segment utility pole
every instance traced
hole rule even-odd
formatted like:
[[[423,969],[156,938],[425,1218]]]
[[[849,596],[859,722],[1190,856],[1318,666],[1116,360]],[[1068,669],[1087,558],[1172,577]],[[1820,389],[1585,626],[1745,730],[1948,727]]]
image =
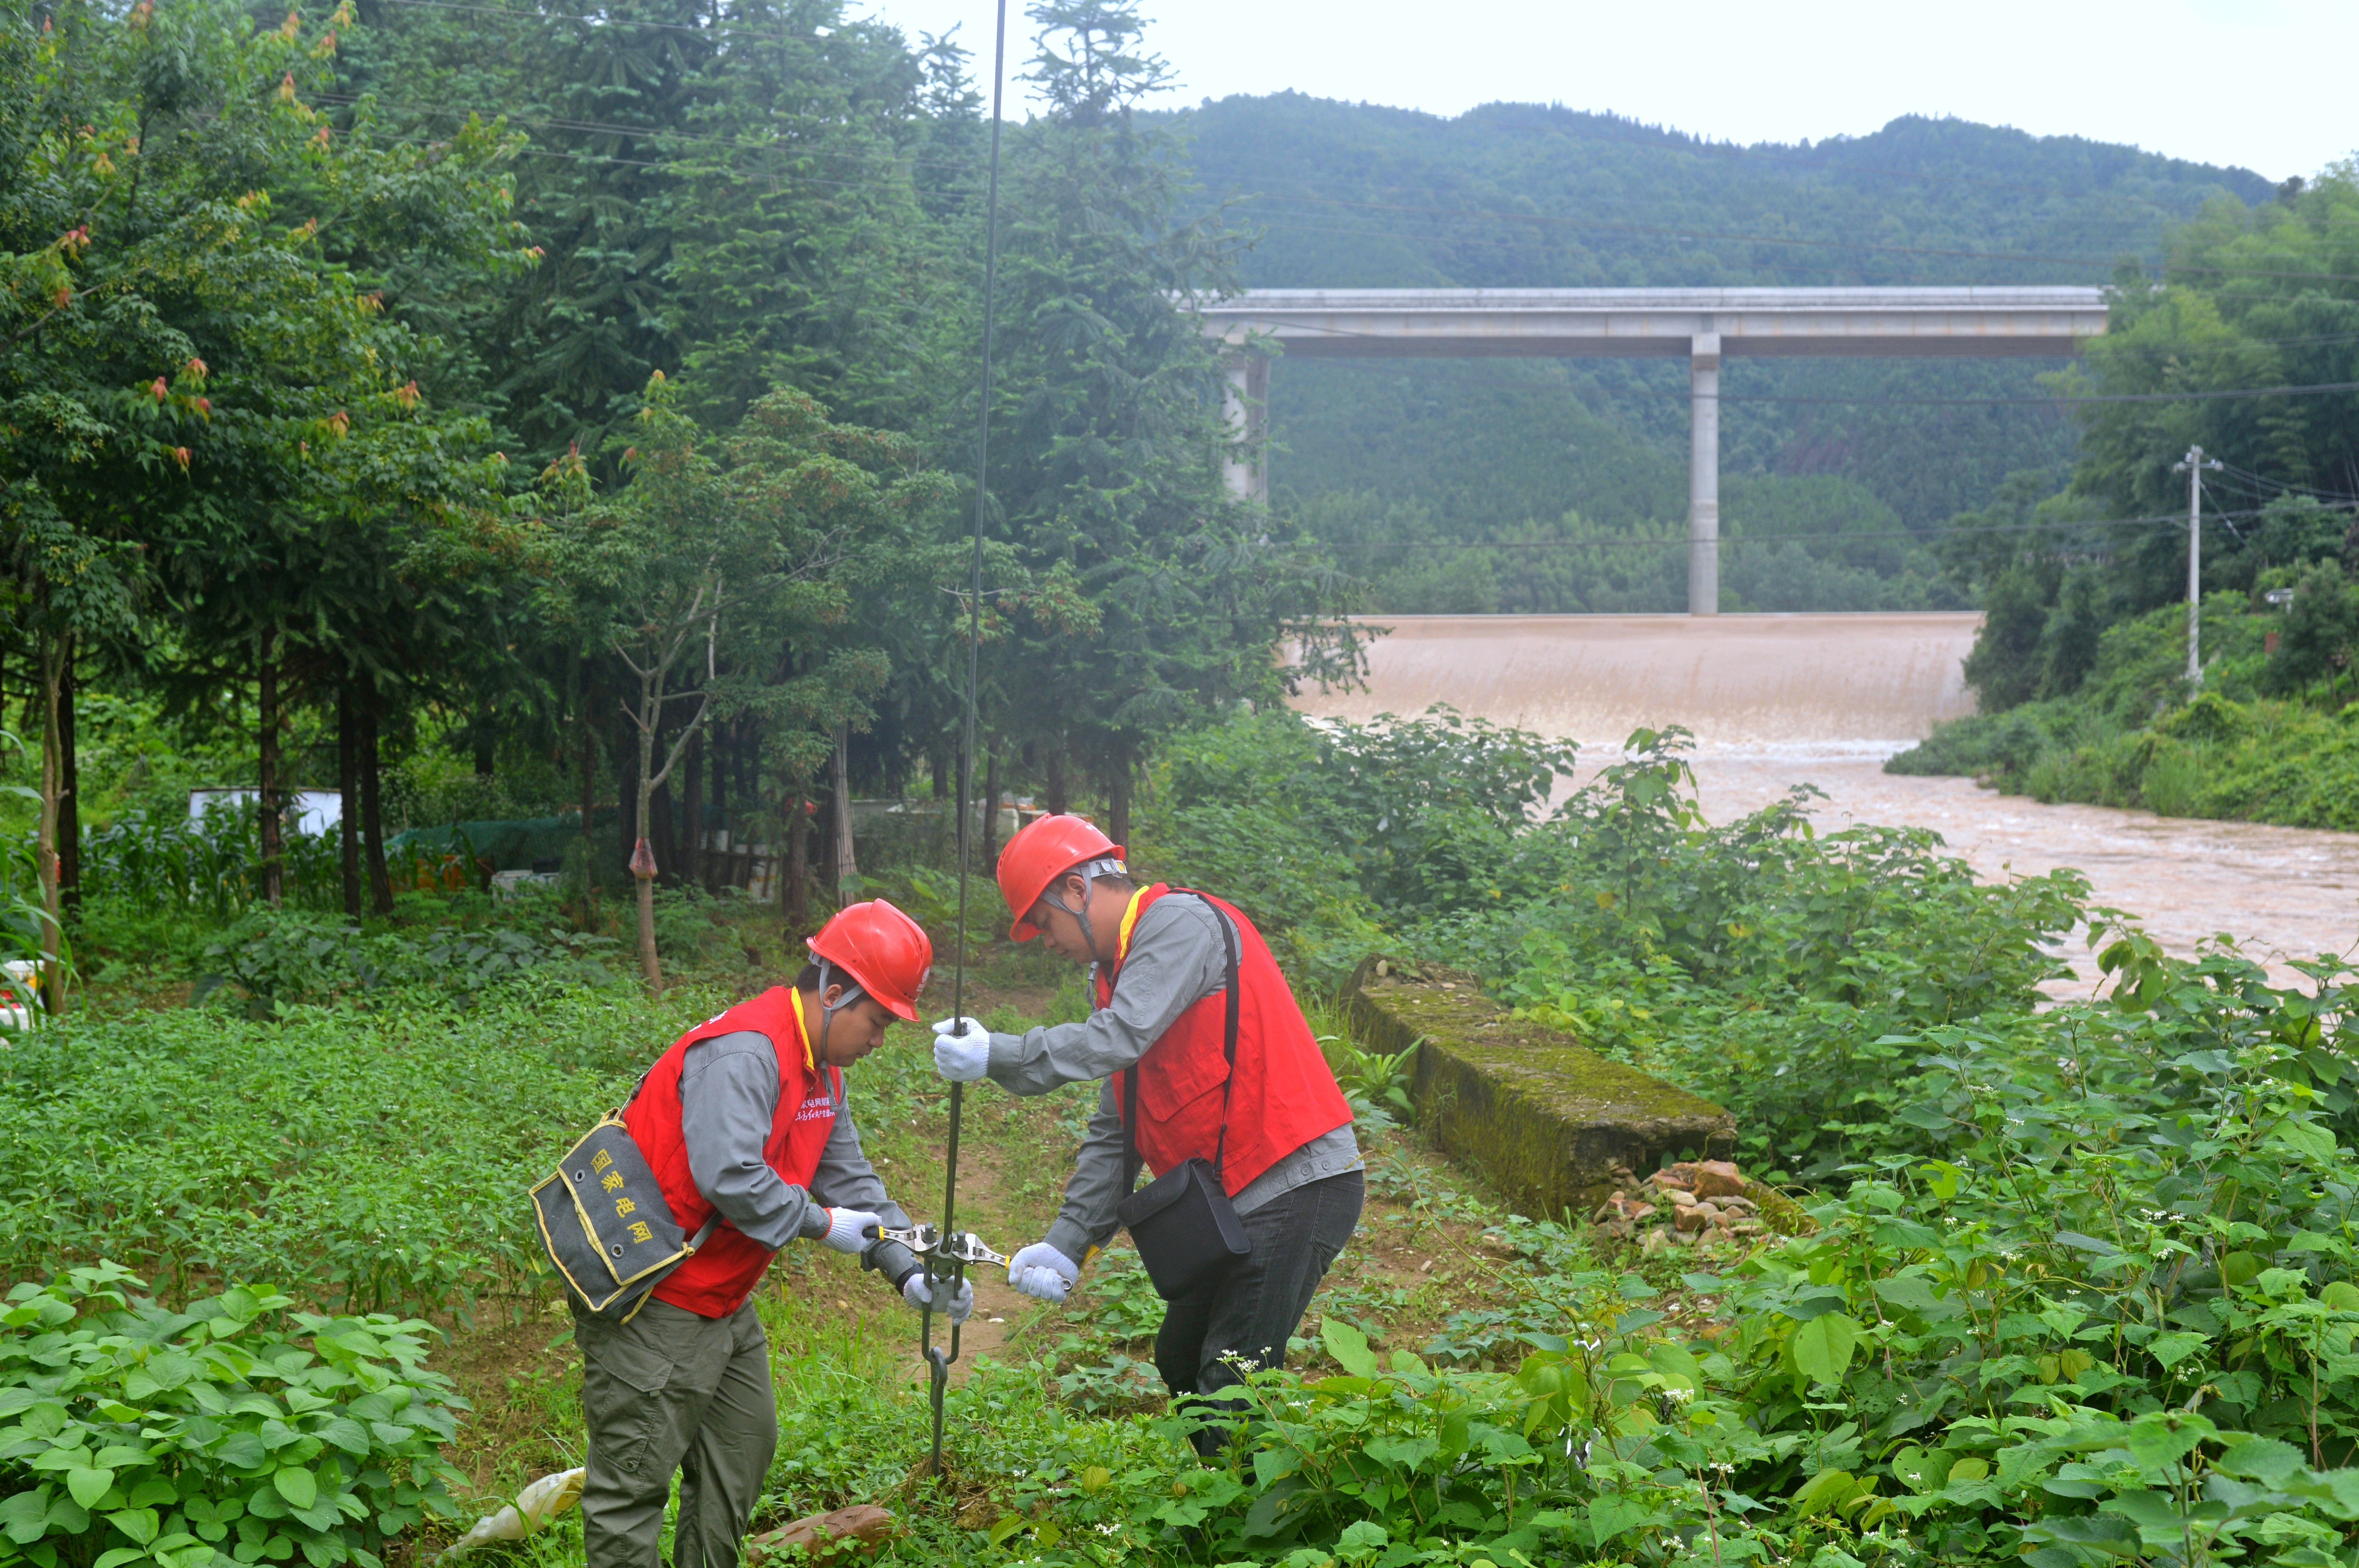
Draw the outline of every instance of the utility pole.
[[[2205,460],[2201,446],[2190,446],[2183,459],[2170,471],[2188,473],[2190,485],[2188,551],[2187,678],[2190,690],[2201,687],[2200,638],[2201,571],[2200,530],[2201,473],[2207,470],[2218,471],[2224,466],[2219,460]]]

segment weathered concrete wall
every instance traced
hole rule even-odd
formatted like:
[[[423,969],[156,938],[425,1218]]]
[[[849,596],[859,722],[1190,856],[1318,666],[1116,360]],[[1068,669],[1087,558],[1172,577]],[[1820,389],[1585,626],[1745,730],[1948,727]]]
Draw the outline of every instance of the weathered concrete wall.
[[[1419,1049],[1413,1084],[1419,1123],[1451,1158],[1480,1171],[1521,1211],[1538,1217],[1585,1216],[1614,1190],[1616,1166],[1643,1176],[1667,1154],[1724,1157],[1734,1146],[1734,1119],[1719,1106],[1594,1053],[1567,1035],[1516,1021],[1477,989],[1471,977],[1429,968],[1415,976],[1376,975],[1372,962],[1355,978],[1349,1000],[1355,1022],[1373,1049],[1392,1053]]]

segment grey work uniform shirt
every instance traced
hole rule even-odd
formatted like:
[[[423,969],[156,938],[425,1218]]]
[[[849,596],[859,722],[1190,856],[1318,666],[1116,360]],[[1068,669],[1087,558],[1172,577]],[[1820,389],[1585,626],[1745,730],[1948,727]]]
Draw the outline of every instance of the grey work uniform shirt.
[[[1175,892],[1158,900],[1138,915],[1112,1001],[1082,1022],[1036,1028],[1022,1035],[994,1033],[986,1069],[991,1079],[1016,1095],[1038,1095],[1069,1082],[1106,1080],[1048,1243],[1077,1263],[1117,1229],[1114,1211],[1123,1195],[1125,1136],[1110,1077],[1137,1062],[1190,1005],[1223,989],[1227,957],[1217,914],[1204,899]],[[1356,1141],[1348,1121],[1286,1154],[1232,1199],[1237,1213],[1247,1214],[1295,1187],[1363,1166]]]
[[[758,1244],[776,1251],[796,1238],[815,1238],[828,1231],[830,1206],[875,1212],[886,1228],[908,1229],[910,1221],[893,1201],[861,1147],[855,1125],[841,1100],[808,1189],[789,1184],[764,1159],[781,1094],[780,1067],[772,1040],[759,1032],[740,1031],[699,1041],[684,1053],[679,1086],[683,1141],[695,1186],[734,1227]],[[897,1283],[918,1266],[912,1253],[888,1242],[878,1250],[877,1264],[887,1280]]]

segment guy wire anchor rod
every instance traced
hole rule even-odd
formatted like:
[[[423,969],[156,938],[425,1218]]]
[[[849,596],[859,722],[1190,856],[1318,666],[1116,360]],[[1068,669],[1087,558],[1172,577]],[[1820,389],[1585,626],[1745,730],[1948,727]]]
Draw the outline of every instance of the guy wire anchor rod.
[[[963,986],[967,957],[972,784],[976,742],[984,543],[989,500],[987,485],[998,235],[997,225],[1006,27],[1006,0],[997,0],[987,200],[975,508],[971,566],[969,652],[962,741],[957,762],[957,926],[951,936],[954,950],[952,1020],[963,1019]],[[928,1295],[920,1313],[921,1351],[929,1368],[931,1414],[930,1475],[941,1477],[945,1402],[949,1366],[959,1355],[960,1324],[952,1322],[947,1354],[931,1341],[931,1322],[939,1281],[949,1280],[954,1300],[969,1261],[1007,1262],[970,1235],[953,1230],[963,1083],[951,1083],[945,1185],[940,1232],[950,1243],[915,1249],[924,1271]],[[920,1236],[933,1227],[919,1227]]]

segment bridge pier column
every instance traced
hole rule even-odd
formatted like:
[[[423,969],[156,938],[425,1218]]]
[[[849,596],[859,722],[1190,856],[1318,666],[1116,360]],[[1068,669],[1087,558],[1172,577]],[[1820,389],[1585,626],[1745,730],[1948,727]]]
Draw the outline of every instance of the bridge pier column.
[[[1270,360],[1261,353],[1239,352],[1223,356],[1224,376],[1223,414],[1230,438],[1223,457],[1223,487],[1233,500],[1267,504],[1268,495],[1265,454],[1266,427],[1266,411]]]
[[[1719,517],[1718,459],[1721,339],[1717,331],[1693,334],[1690,351],[1691,419],[1690,546],[1688,583],[1689,613],[1705,617],[1718,614]]]

